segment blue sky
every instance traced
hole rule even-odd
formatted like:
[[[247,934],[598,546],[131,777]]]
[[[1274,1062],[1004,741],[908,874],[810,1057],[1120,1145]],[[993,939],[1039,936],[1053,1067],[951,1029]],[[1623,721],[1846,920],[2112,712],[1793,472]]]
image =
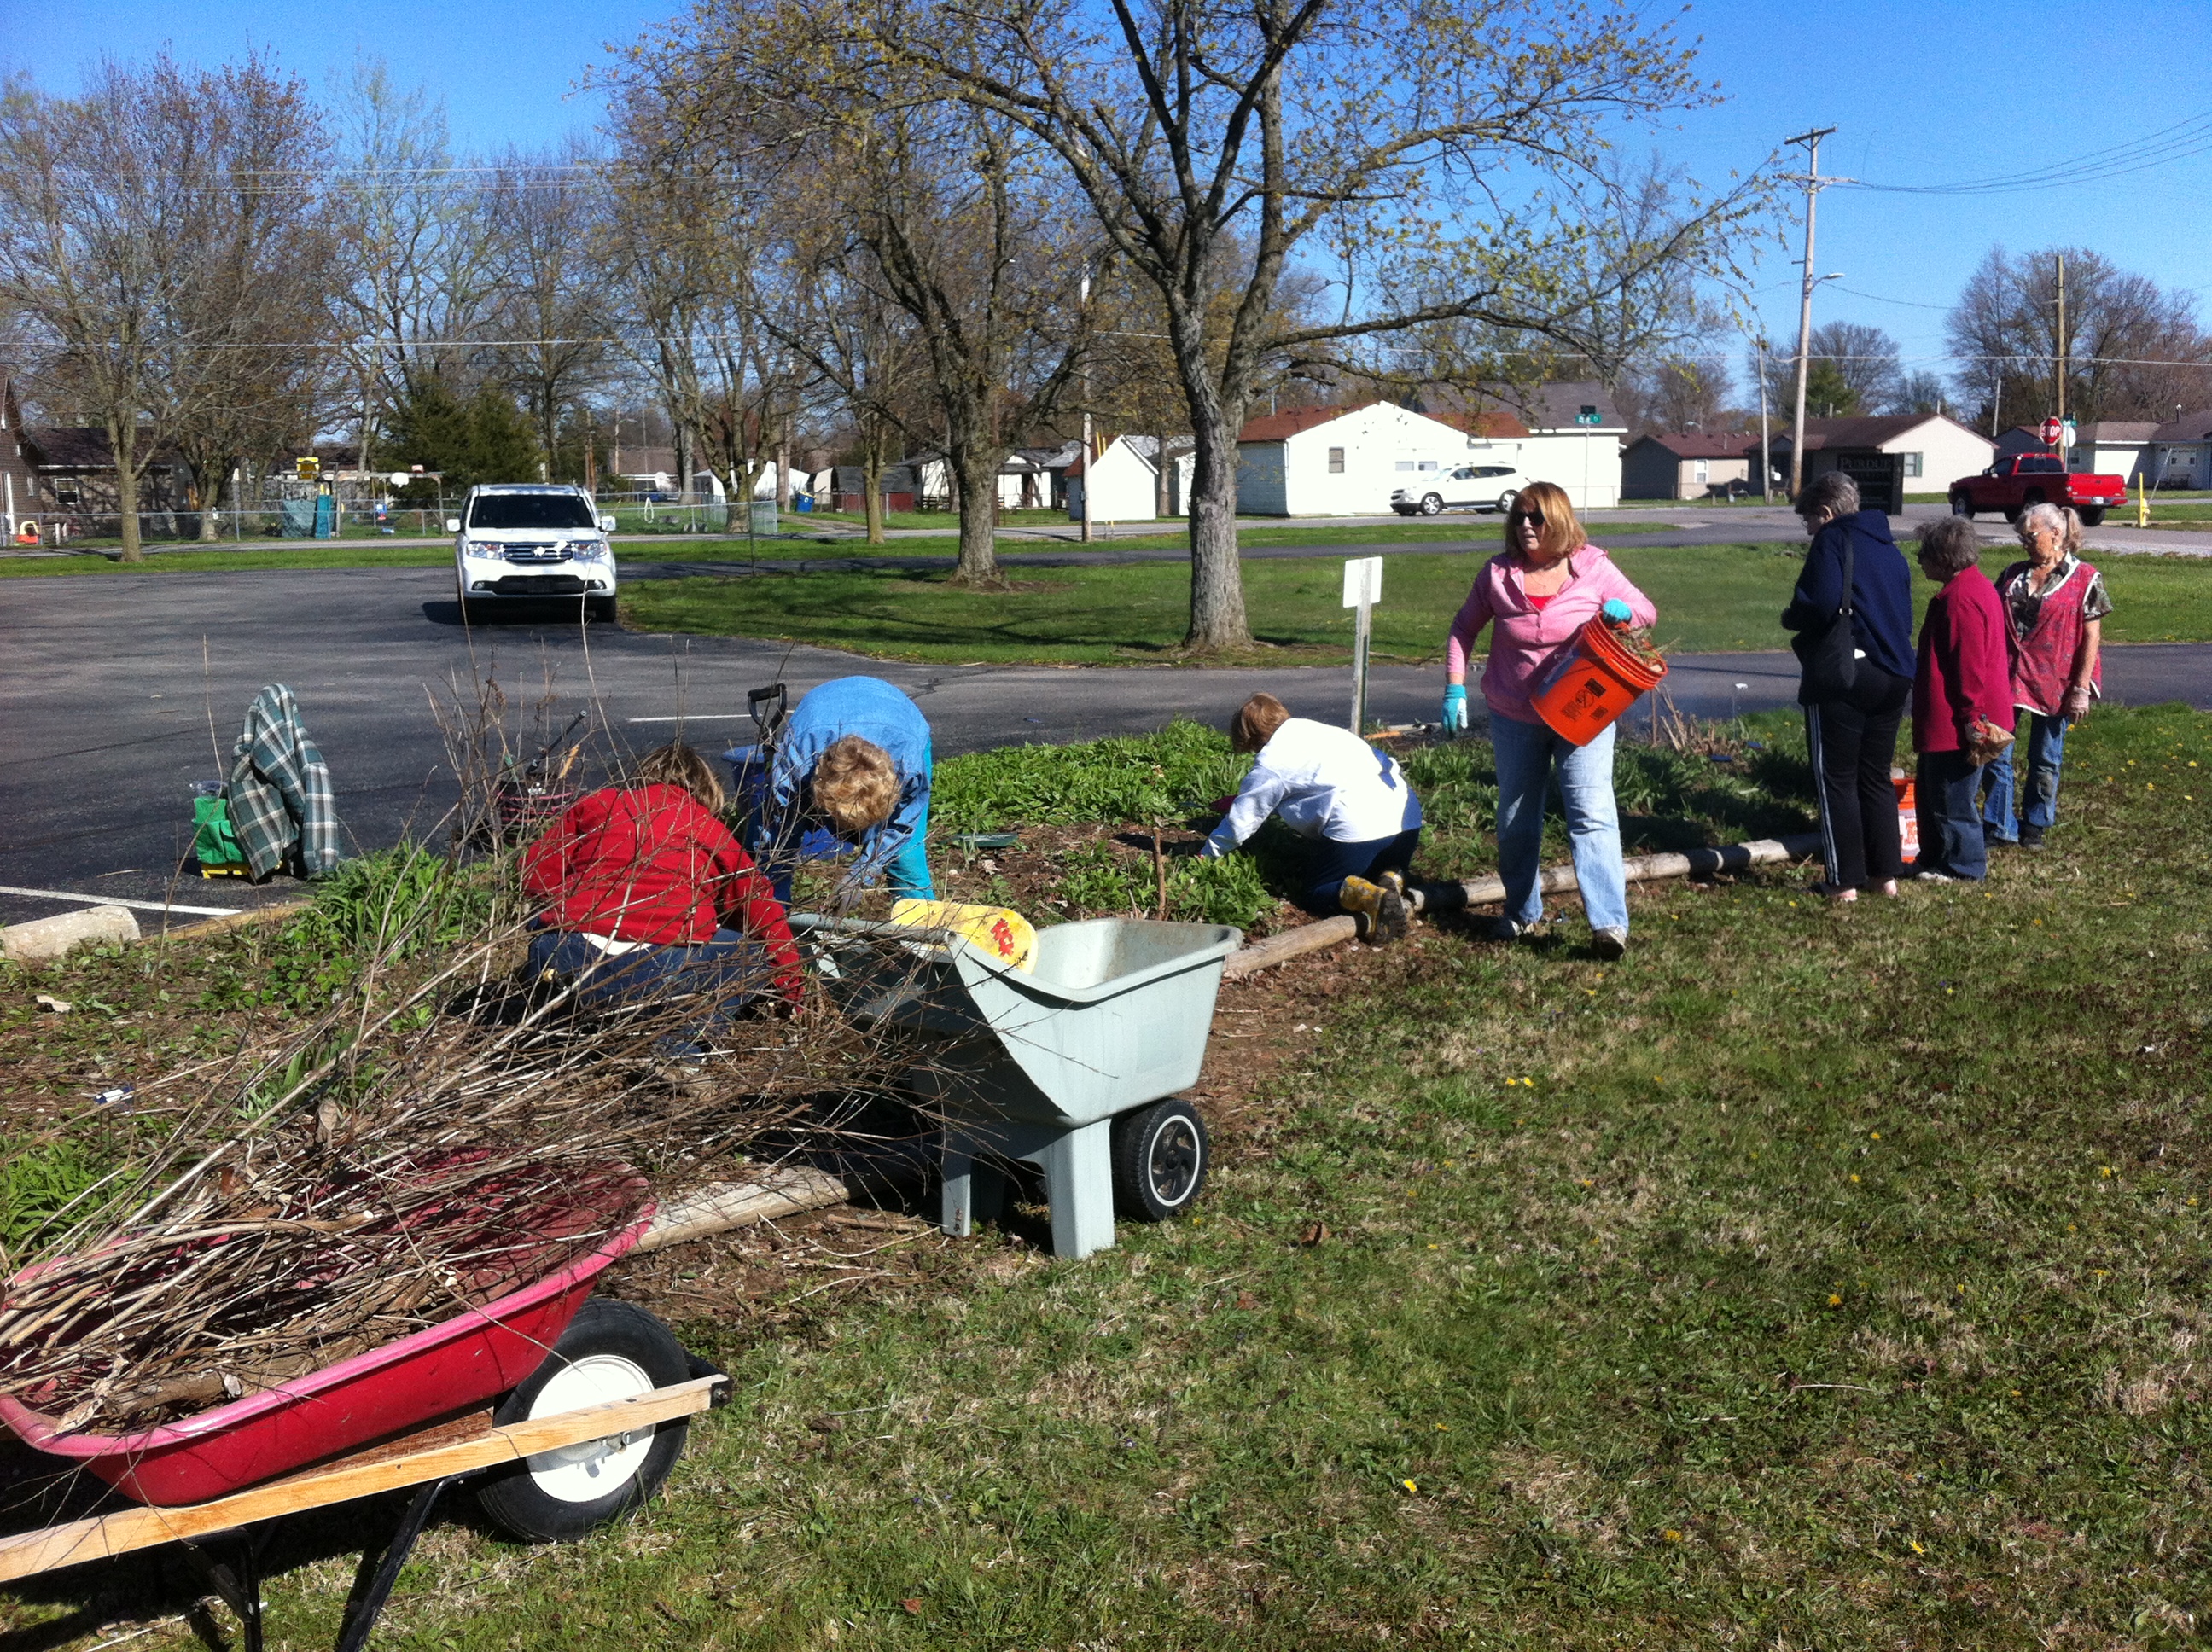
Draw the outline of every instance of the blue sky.
[[[1629,143],[1658,147],[1707,179],[1754,166],[1782,137],[1815,125],[1839,128],[1823,148],[1823,170],[1885,184],[1935,185],[2015,172],[2146,136],[2212,106],[2201,69],[2202,3],[2165,8],[2165,28],[2144,29],[2149,14],[2045,7],[2033,10],[2033,47],[2022,51],[2018,29],[2031,15],[1956,0],[1858,0],[1846,8],[1767,0],[1706,0],[1681,21],[1704,44],[1702,68],[1729,100]],[[47,0],[15,6],[0,33],[0,64],[58,92],[72,88],[96,41],[127,58],[170,46],[185,58],[213,63],[258,43],[319,87],[366,51],[445,100],[457,143],[475,149],[543,143],[593,126],[599,110],[573,88],[609,41],[627,41],[670,11],[654,0],[486,0],[436,6],[377,0],[338,8],[294,0],[204,0],[183,13],[169,0]],[[2008,197],[1912,197],[1837,188],[1822,196],[1817,266],[1845,276],[1821,291],[1815,319],[1852,319],[1882,326],[1911,359],[1941,355],[1942,313],[1988,247],[2082,244],[2166,284],[2196,289],[2212,250],[2212,153],[2113,181]],[[1757,297],[1771,337],[1795,343],[1795,230],[1791,246],[1765,250]]]

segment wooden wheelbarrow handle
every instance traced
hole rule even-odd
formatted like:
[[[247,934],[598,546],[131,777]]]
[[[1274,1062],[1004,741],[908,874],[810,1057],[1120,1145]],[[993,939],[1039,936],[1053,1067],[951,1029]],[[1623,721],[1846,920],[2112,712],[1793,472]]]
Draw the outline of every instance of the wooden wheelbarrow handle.
[[[636,1430],[706,1411],[714,1402],[713,1391],[726,1376],[703,1376],[635,1396],[501,1426],[486,1424],[479,1433],[410,1451],[404,1438],[327,1466],[204,1503],[176,1508],[137,1507],[0,1540],[0,1582],[506,1463],[570,1445]]]

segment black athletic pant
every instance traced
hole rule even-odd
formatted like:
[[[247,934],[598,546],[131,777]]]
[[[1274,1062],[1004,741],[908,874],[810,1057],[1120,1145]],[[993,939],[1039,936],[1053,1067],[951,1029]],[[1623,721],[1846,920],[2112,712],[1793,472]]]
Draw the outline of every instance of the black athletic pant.
[[[1911,679],[1891,675],[1862,659],[1850,695],[1805,706],[1808,745],[1816,787],[1828,883],[1840,887],[1860,888],[1896,878],[1903,873],[1897,804],[1891,773],[1897,737],[1911,695]]]

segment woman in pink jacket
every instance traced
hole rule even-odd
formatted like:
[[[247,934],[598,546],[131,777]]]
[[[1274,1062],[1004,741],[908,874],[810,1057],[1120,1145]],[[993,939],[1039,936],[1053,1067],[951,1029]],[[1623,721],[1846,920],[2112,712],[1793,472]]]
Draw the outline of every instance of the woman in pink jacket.
[[[1614,730],[1612,726],[1578,748],[1551,730],[1534,710],[1530,694],[1540,673],[1589,621],[1612,604],[1638,626],[1655,623],[1655,607],[1585,535],[1562,488],[1540,481],[1521,490],[1505,519],[1505,551],[1486,563],[1450,629],[1443,720],[1447,732],[1463,732],[1467,725],[1465,680],[1471,644],[1486,623],[1494,629],[1480,684],[1488,709],[1499,793],[1498,813],[1500,872],[1507,890],[1504,914],[1492,926],[1493,938],[1517,939],[1542,915],[1538,874],[1547,793],[1555,774],[1563,801],[1577,883],[1597,957],[1615,960],[1626,951],[1629,920],[1613,777]]]

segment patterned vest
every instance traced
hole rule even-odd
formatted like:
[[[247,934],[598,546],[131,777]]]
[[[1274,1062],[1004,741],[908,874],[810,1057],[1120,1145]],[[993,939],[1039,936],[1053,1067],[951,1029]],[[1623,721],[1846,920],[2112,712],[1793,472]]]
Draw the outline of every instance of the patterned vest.
[[[2096,572],[2091,566],[2076,559],[2060,583],[2046,586],[2033,624],[2023,633],[2015,617],[2011,600],[2016,586],[2027,581],[2031,565],[2024,561],[2008,567],[1998,582],[2012,653],[2011,687],[2014,703],[2048,716],[2061,714],[2082,637],[2084,602]],[[2093,681],[2101,688],[2101,657],[2093,671]]]

